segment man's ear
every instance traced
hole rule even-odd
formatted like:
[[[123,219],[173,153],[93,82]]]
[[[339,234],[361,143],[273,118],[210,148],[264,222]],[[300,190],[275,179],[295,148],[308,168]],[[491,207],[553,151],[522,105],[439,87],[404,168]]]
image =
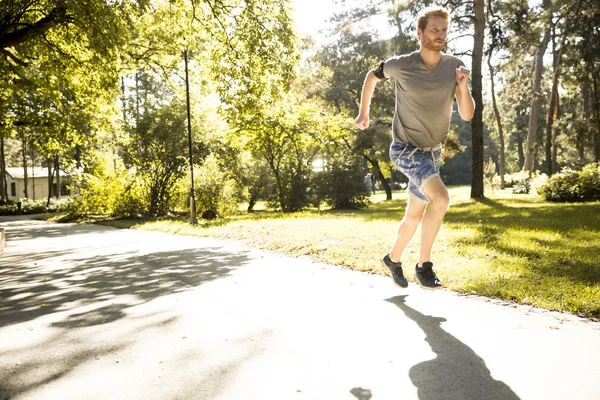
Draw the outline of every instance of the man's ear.
[[[417,38],[420,40],[421,39],[422,31],[420,28],[417,28]]]

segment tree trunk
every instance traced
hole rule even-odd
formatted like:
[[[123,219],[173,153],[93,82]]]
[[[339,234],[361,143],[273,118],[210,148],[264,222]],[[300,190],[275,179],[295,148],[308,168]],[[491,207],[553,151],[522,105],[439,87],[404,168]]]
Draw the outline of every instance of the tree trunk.
[[[25,128],[21,127],[21,131],[22,151],[22,155],[24,174],[24,197],[28,199],[28,178],[27,161],[27,157],[26,152],[27,148],[26,143],[24,129]]]
[[[546,160],[547,174],[552,175],[555,171],[554,167],[558,165],[556,158],[557,154],[557,145],[556,141],[558,134],[557,130],[554,130],[554,136],[552,127],[554,120],[559,114],[560,110],[559,103],[558,83],[560,76],[563,51],[566,45],[567,38],[570,28],[570,17],[566,16],[562,32],[562,38],[558,55],[555,50],[555,25],[553,24],[552,32],[553,52],[553,64],[554,68],[553,75],[553,80],[550,103],[548,113],[546,127]],[[574,8],[574,15],[577,16],[580,8],[581,0],[578,0]]]
[[[252,194],[249,199],[248,208],[247,206],[247,211],[250,212],[254,211],[253,209],[258,199],[256,196],[252,196]]]
[[[590,126],[591,109],[590,100],[590,90],[589,85],[585,84],[581,84],[581,89],[583,100],[583,104],[581,117],[585,122],[586,126]],[[577,143],[578,147],[578,153],[579,159],[582,164],[585,162],[585,141],[588,137],[579,137],[579,131]],[[592,143],[592,148],[594,144],[593,137],[593,131],[595,130],[591,129],[587,132],[591,132],[590,143]]]
[[[0,172],[2,175],[0,178],[0,195],[4,203],[8,203],[8,198],[7,181],[6,176],[5,153],[5,146],[4,135],[2,134],[0,138]]]
[[[525,157],[524,149],[523,136],[521,132],[525,129],[523,128],[522,128],[520,124],[517,124],[517,132],[515,133],[517,145],[517,150],[519,161],[519,166],[523,166],[524,165]],[[522,115],[521,109],[518,107],[516,111],[516,120],[520,122]]]
[[[377,159],[374,157],[372,158],[362,152],[363,158],[367,160],[371,166],[374,172],[376,177],[379,181],[384,189],[386,193],[386,200],[392,200],[392,192],[390,187],[388,183],[382,173]],[[350,144],[347,140],[343,140],[349,150],[356,153],[356,150],[352,148]]]
[[[388,183],[382,173],[377,159],[368,157],[368,156],[363,154],[363,157],[370,163],[373,170],[377,178],[386,192],[386,200],[392,200],[392,192],[390,187]]]
[[[553,172],[559,172],[560,168],[560,167],[557,160],[557,150],[558,148],[557,143],[557,139],[560,133],[560,131],[558,127],[553,128],[552,145],[552,154]]]
[[[33,148],[31,149],[32,169],[32,200],[34,201],[36,200],[35,183],[35,156]]]
[[[140,112],[139,83],[139,71],[136,71],[135,78],[135,90],[136,110],[136,124],[139,123],[140,119]]]
[[[0,34],[0,49],[8,48],[23,43],[29,42],[39,36],[44,37],[44,33],[55,26],[72,20],[72,16],[68,14],[68,8],[63,5],[58,5],[45,15],[41,16],[38,20],[34,22],[32,21],[26,24],[20,24],[21,26],[14,24],[12,29],[4,29]]]
[[[125,89],[124,77],[122,75],[121,80],[122,102],[123,126],[124,132],[128,132],[127,117],[127,112],[126,105],[127,107]],[[116,174],[117,168],[117,141],[116,134],[113,130],[113,169]],[[192,174],[193,176],[193,171]]]
[[[564,38],[557,55],[555,48],[556,44],[555,29],[554,25],[551,30],[552,34],[553,56],[553,76],[551,94],[546,121],[546,141],[545,145],[546,161],[546,173],[551,176],[554,172],[554,160],[553,156],[555,146],[555,142],[553,136],[553,123],[558,114],[558,84],[560,72],[560,63],[564,46]]]
[[[475,103],[475,111],[473,119],[471,123],[472,137],[472,171],[471,198],[484,198],[484,187],[483,154],[484,150],[483,135],[483,109],[482,86],[482,67],[483,49],[485,28],[484,7],[484,0],[474,0],[475,25],[474,30],[474,42],[472,62],[473,77],[472,84],[472,92]]]
[[[541,80],[544,68],[543,63],[543,58],[547,48],[550,38],[550,21],[546,21],[543,36],[536,51],[535,56],[534,76],[531,107],[526,145],[525,161],[523,168],[530,176],[533,172],[536,147],[538,121],[541,105]],[[544,10],[548,10],[549,6],[548,0],[544,0]]]
[[[553,135],[553,126],[554,120],[558,115],[559,110],[558,87],[558,77],[560,73],[558,65],[554,73],[553,84],[547,118],[546,121],[546,172],[549,176],[555,172],[553,167],[555,160],[552,155],[556,152],[556,147],[555,138]]]
[[[57,154],[55,157],[55,163],[56,183],[56,191],[55,196],[58,200],[59,199],[61,195],[60,176],[59,160],[59,156]]]
[[[52,159],[48,157],[47,161],[48,171],[48,189],[47,208],[50,204],[50,203],[52,195],[52,190],[53,176],[54,176],[52,168]]]
[[[489,53],[487,61],[490,73],[491,89],[491,93],[494,112],[498,129],[499,138],[500,146],[500,160],[499,164],[500,174],[500,189],[505,189],[505,143],[502,123],[500,113],[497,104],[495,93],[494,70],[491,62],[491,58],[493,53],[493,47]]]
[[[596,123],[596,130],[593,134],[592,137],[594,160],[596,162],[600,162],[600,104],[598,94],[598,86],[596,73],[594,70],[593,75],[594,100],[594,108]]]
[[[279,166],[275,166],[275,163],[269,160],[267,160],[275,176],[277,191],[278,198],[280,206],[282,211],[285,212],[287,211],[287,208],[285,204],[285,197],[283,193],[283,186],[281,180]]]

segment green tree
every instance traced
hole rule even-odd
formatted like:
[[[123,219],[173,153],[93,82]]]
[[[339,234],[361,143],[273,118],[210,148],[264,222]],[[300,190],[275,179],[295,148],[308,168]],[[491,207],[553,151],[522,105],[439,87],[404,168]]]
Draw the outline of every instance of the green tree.
[[[575,24],[574,29],[579,39],[575,42],[580,58],[577,60],[583,60],[583,65],[586,73],[580,75],[582,87],[591,87],[586,92],[583,100],[586,108],[585,112],[594,115],[586,120],[594,125],[590,131],[590,142],[592,149],[593,158],[595,162],[600,161],[600,67],[600,33],[597,28],[600,24],[600,9],[596,1],[592,0],[582,1],[581,9],[574,22]]]
[[[492,0],[488,0],[487,5],[487,23],[490,34],[491,42],[487,51],[487,63],[490,76],[490,86],[493,110],[497,128],[500,147],[499,162],[500,189],[505,189],[505,183],[506,163],[505,156],[505,138],[502,117],[497,102],[495,86],[495,73],[492,58],[496,49],[502,46],[504,39],[500,19],[496,14],[497,10],[494,6]]]
[[[11,89],[5,92],[5,106],[0,109],[0,126],[13,127],[29,135],[22,139],[48,159],[52,159],[55,165],[60,158],[62,166],[69,166],[95,134],[105,117],[111,118],[100,108],[110,104],[115,93],[116,66],[114,60],[119,49],[127,39],[127,15],[135,4],[128,2],[109,4],[103,1],[58,1],[34,0],[26,2],[7,0],[0,5],[0,70],[2,74],[0,86]],[[4,129],[5,134],[15,134]],[[55,175],[49,170],[50,178]]]
[[[403,31],[403,20],[399,18],[400,8],[388,1],[378,1],[366,5],[355,2],[341,2],[350,6],[338,14],[332,20],[336,27],[332,33],[336,38],[315,55],[315,61],[320,67],[320,77],[327,82],[326,86],[317,89],[316,93],[335,107],[336,112],[353,119],[357,116],[362,86],[362,79],[368,71],[395,53],[404,53],[414,50],[417,45],[414,36]],[[372,98],[370,129],[362,131],[354,130],[347,144],[351,150],[367,161],[373,173],[384,189],[388,200],[392,198],[391,189],[383,171],[388,170],[389,159],[388,152],[390,140],[391,125],[394,109],[393,85],[380,83]],[[389,39],[380,39],[377,33],[364,28],[376,15],[389,14],[391,24],[395,26],[396,35]]]
[[[550,0],[543,0],[542,9],[540,12],[539,23],[543,33],[540,34],[540,39],[536,49],[533,75],[532,98],[528,128],[528,132],[526,146],[525,162],[523,168],[524,171],[531,175],[534,168],[534,161],[537,144],[536,136],[541,105],[541,82],[544,69],[543,60],[547,47],[551,37],[551,19]]]
[[[175,95],[180,97],[181,53],[182,49],[190,49],[192,54],[190,71],[192,90],[192,110],[194,138],[194,147],[204,154],[201,158],[195,157],[194,164],[201,164],[208,152],[213,153],[224,171],[242,185],[250,183],[246,177],[252,175],[239,170],[243,164],[241,159],[230,155],[235,152],[222,149],[241,149],[234,136],[229,143],[224,134],[230,129],[222,124],[215,127],[208,115],[215,112],[226,118],[230,126],[237,130],[251,121],[261,121],[265,110],[272,109],[288,88],[298,59],[287,1],[259,2],[225,1],[216,3],[209,1],[181,1],[157,4],[151,7],[152,12],[140,15],[134,29],[134,38],[125,62],[130,74],[129,82],[136,81],[134,89],[130,84],[126,90],[135,93],[126,100],[128,110],[123,117],[131,125],[135,124],[136,119],[154,99],[150,92],[140,92],[145,73],[160,77],[175,88]],[[215,92],[219,110],[207,111],[205,105],[213,102]]]
[[[312,173],[312,163],[320,152],[327,137],[328,129],[326,120],[327,116],[320,113],[315,103],[305,100],[301,102],[291,93],[286,97],[285,106],[274,110],[270,113],[261,117],[259,121],[247,121],[240,133],[244,135],[249,149],[255,157],[264,159],[269,166],[276,185],[276,199],[275,204],[283,211],[287,212],[299,210],[311,204],[311,197],[310,192]]]
[[[176,181],[185,175],[187,164],[186,151],[187,147],[186,134],[185,109],[183,104],[174,101],[158,107],[143,114],[135,127],[131,130],[128,142],[124,149],[126,162],[136,168],[136,176],[140,177],[143,182],[147,200],[148,214],[153,216],[164,215],[169,211],[174,194],[173,189]]]

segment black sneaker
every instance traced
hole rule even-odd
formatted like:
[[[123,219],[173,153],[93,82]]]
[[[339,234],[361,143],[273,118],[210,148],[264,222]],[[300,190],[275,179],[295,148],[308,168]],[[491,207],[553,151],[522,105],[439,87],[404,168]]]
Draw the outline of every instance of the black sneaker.
[[[382,264],[390,270],[394,283],[398,286],[402,288],[408,287],[408,283],[407,279],[403,276],[402,263],[400,262],[396,263],[391,261],[388,254],[382,259]]]
[[[433,269],[433,262],[424,262],[421,268],[418,267],[418,263],[415,269],[417,280],[422,287],[428,289],[438,289],[442,288],[442,284],[437,277]]]

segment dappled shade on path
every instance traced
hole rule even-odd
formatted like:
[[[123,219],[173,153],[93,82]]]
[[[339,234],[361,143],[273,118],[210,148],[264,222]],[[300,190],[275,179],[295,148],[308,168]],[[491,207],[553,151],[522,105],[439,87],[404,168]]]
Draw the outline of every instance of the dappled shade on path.
[[[16,329],[25,340],[33,340],[37,337],[44,337],[44,341],[35,341],[35,346],[19,346],[3,352],[4,360],[21,360],[0,370],[0,399],[29,392],[53,383],[88,364],[92,360],[103,360],[117,353],[126,352],[135,344],[135,337],[140,331],[157,332],[176,323],[180,315],[166,310],[140,313],[140,307],[158,298],[191,291],[199,286],[228,276],[230,272],[247,264],[249,259],[244,253],[227,251],[218,245],[196,248],[185,242],[173,249],[160,243],[162,235],[150,232],[137,232],[132,236],[129,231],[97,226],[61,225],[22,221],[18,223],[4,223],[9,244],[19,241],[19,251],[9,248],[0,258],[0,328]],[[42,351],[44,358],[33,357]],[[38,329],[45,332],[36,335]]]
[[[218,247],[155,252],[147,254],[139,254],[135,251],[123,252],[116,242],[113,254],[84,257],[59,251],[47,253],[43,256],[22,254],[6,255],[1,259],[0,298],[0,326],[23,322],[54,312],[62,311],[71,301],[83,304],[108,300],[125,295],[134,296],[136,303],[149,301],[159,296],[180,292],[227,275],[233,267],[242,265],[248,260],[241,254],[224,255]],[[117,303],[89,313],[70,317],[74,326],[92,325],[115,320],[123,317],[123,311],[128,305]],[[47,237],[61,227],[54,225],[41,225],[36,228],[36,235]],[[8,231],[8,240],[28,235],[25,228]],[[75,231],[82,235],[92,232],[85,229]],[[13,263],[17,257],[20,265],[16,268]],[[62,240],[75,240],[72,235]],[[73,262],[64,263],[65,257]]]

